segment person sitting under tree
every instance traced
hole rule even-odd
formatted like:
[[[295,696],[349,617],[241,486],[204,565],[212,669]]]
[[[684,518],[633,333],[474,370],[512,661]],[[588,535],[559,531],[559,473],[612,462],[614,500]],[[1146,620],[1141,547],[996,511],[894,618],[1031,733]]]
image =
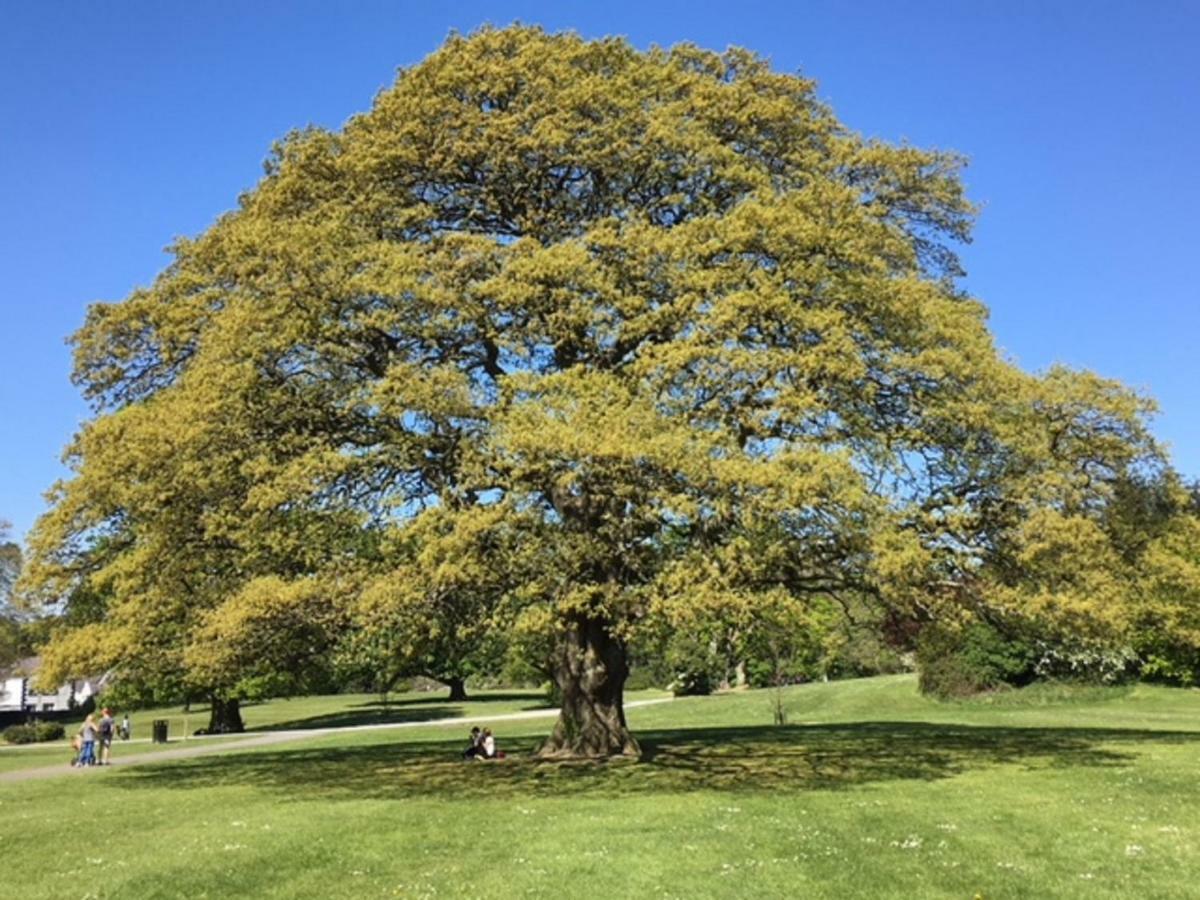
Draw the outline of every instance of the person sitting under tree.
[[[480,751],[475,758],[480,758],[489,760],[506,758],[504,752],[496,750],[496,744],[491,729],[483,728],[480,744]]]
[[[482,738],[480,730],[477,726],[471,729],[469,746],[464,750],[463,755],[464,759],[473,759],[482,754]]]

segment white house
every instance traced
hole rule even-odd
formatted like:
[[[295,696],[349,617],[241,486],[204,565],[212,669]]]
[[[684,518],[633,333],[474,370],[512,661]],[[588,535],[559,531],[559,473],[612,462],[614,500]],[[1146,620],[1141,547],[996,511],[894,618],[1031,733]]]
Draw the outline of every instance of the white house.
[[[32,657],[20,661],[5,673],[0,673],[0,712],[14,711],[39,712],[68,710],[82,703],[102,689],[109,678],[108,674],[70,680],[51,693],[39,693],[33,687],[35,675],[40,665],[40,657]]]

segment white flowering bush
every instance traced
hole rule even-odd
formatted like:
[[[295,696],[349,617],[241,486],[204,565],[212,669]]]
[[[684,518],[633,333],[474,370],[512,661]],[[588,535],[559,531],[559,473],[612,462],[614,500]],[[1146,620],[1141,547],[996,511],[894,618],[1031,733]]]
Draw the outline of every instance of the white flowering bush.
[[[1126,680],[1137,673],[1140,661],[1137,654],[1131,647],[1082,644],[1057,644],[1041,643],[1040,654],[1033,668],[1038,678],[1054,678],[1087,681],[1102,684],[1115,684]]]

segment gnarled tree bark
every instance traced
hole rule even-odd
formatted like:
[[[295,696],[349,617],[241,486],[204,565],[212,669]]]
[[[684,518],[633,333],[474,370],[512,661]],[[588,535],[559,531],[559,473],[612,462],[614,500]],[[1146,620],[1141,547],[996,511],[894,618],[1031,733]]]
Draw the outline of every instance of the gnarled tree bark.
[[[540,758],[598,758],[640,755],[640,748],[628,729],[623,708],[623,690],[628,672],[625,646],[610,634],[608,623],[597,619],[582,618],[571,621],[562,638],[555,660],[555,679],[562,696],[561,712],[553,732],[537,753]]]

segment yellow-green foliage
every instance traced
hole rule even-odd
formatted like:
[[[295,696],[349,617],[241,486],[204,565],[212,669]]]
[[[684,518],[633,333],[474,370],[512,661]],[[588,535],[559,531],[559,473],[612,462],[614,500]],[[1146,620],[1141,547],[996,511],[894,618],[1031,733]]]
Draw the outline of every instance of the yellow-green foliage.
[[[232,690],[245,677],[290,676],[303,687],[303,668],[328,649],[345,627],[347,596],[354,597],[357,585],[340,583],[333,579],[304,578],[287,581],[276,576],[263,576],[250,581],[226,601],[206,614],[192,636],[184,657],[185,664],[194,679],[203,684]]]
[[[309,128],[277,144],[262,182],[205,233],[174,246],[174,261],[153,284],[119,303],[94,305],[76,339],[76,379],[98,411],[68,452],[73,472],[34,534],[26,590],[53,599],[86,582],[110,597],[102,623],[59,639],[48,656],[56,673],[79,663],[79,642],[101,647],[103,659],[212,686],[274,654],[272,633],[291,648],[297,619],[335,624],[344,613],[365,640],[385,633],[393,653],[437,656],[439,638],[476,642],[481,624],[541,633],[566,617],[598,618],[623,635],[657,608],[683,628],[695,610],[719,608],[750,618],[758,605],[850,592],[919,613],[947,614],[994,599],[1024,611],[1107,621],[1118,591],[1107,579],[1111,561],[1097,527],[1111,480],[1156,453],[1143,425],[1148,403],[1115,383],[1057,368],[1041,379],[1018,371],[994,351],[983,304],[959,292],[953,243],[968,238],[973,211],[963,193],[956,154],[865,140],[841,125],[805,78],[778,73],[745,49],[718,54],[687,45],[640,52],[621,39],[593,41],[519,26],[453,37],[335,133]],[[331,574],[353,570],[363,592],[323,591]]]
[[[1140,595],[1142,606],[1141,613],[1149,620],[1147,624],[1194,647],[1200,648],[1200,519],[1195,515],[1174,517],[1167,531],[1151,543],[1146,553],[1144,578]]]

